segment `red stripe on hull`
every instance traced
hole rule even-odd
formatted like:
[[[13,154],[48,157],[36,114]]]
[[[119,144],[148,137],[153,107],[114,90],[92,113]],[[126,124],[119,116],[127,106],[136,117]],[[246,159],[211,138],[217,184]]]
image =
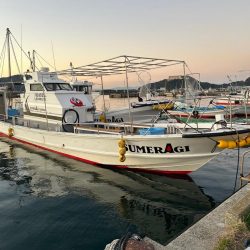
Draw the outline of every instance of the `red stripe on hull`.
[[[240,106],[242,106],[242,104],[232,104],[234,103],[231,104],[227,102],[215,102],[216,105],[231,106],[237,106],[235,107]],[[246,105],[250,105],[249,103]]]
[[[13,140],[26,144],[42,149],[51,152],[62,155],[63,156],[80,161],[90,164],[95,165],[99,164],[98,163],[75,156],[64,153],[51,149],[35,144],[13,137],[10,137],[7,135],[1,132],[0,131],[0,136],[6,137],[12,140]]]
[[[198,119],[215,119],[215,115],[200,115],[199,114]],[[186,118],[190,116],[191,115],[186,114],[180,115],[174,114],[172,115],[178,117],[182,117]],[[195,118],[197,117],[191,116],[191,118]],[[237,116],[233,114],[232,117],[233,117]]]
[[[203,118],[206,119],[214,119],[215,117],[215,115],[199,115],[198,118],[199,119]],[[178,116],[181,117],[186,117],[184,118],[190,117],[190,115],[186,114],[188,115],[185,114],[183,115],[174,115],[178,117]],[[197,118],[195,117],[191,115],[191,119],[192,118]]]
[[[54,150],[35,144],[13,137],[9,137],[9,136],[1,132],[0,133],[0,137],[5,137],[10,139],[11,140],[17,141],[22,143],[25,144],[41,149],[54,153],[61,155],[65,157],[73,159],[79,161],[89,164],[106,168],[111,168],[125,169],[129,171],[141,172],[158,174],[161,175],[170,175],[174,177],[176,175],[180,176],[182,175],[184,176],[192,172],[193,171],[175,171],[155,170],[136,168],[130,168],[126,166],[120,165],[108,165],[102,164],[92,161],[75,156],[68,154],[64,153]]]

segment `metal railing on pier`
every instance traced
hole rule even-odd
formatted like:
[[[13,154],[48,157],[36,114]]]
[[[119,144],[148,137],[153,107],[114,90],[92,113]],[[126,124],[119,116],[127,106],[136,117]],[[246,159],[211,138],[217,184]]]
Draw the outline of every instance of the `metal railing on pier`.
[[[244,174],[244,164],[245,158],[250,152],[250,150],[246,150],[248,151],[245,151],[241,157],[240,173],[240,187],[244,186],[243,185],[243,181],[245,181],[250,182],[250,172],[246,174]]]

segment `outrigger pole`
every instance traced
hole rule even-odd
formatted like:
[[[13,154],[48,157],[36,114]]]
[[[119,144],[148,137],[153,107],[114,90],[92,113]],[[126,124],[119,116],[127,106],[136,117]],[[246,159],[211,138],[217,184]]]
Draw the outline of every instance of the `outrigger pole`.
[[[186,85],[185,73],[185,69],[186,65],[185,61],[177,60],[166,59],[162,59],[146,57],[141,57],[133,56],[123,55],[117,57],[82,66],[76,67],[60,71],[57,71],[57,74],[62,75],[82,76],[87,77],[101,77],[102,91],[103,89],[103,81],[102,76],[110,76],[114,75],[125,74],[125,80],[126,84],[129,109],[129,119],[132,125],[131,105],[130,100],[128,82],[128,75],[131,73],[135,73],[141,71],[145,71],[167,67],[182,64],[184,65],[184,80]]]
[[[131,110],[130,96],[129,94],[128,79],[128,74],[127,61],[129,62],[128,58],[127,57],[126,55],[125,58],[125,71],[126,81],[127,95],[129,110],[129,121],[131,122],[131,126],[132,128],[133,119],[132,121]]]

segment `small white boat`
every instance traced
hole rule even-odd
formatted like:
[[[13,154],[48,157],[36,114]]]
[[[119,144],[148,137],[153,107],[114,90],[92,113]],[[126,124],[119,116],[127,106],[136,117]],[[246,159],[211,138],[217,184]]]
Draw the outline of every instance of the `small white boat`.
[[[166,105],[171,105],[172,101],[168,99],[154,99],[151,92],[149,88],[144,84],[140,89],[139,93],[138,94],[138,102],[135,102],[131,103],[131,107],[135,109],[145,110],[149,110],[156,109],[157,106]]]
[[[17,116],[8,117],[8,109],[6,103],[6,94],[3,90],[0,100],[2,106],[6,107],[0,123],[0,135],[21,142],[25,143],[78,160],[107,167],[115,167],[136,170],[162,173],[183,174],[189,173],[198,169],[217,155],[223,150],[218,144],[223,147],[236,145],[236,141],[245,141],[250,131],[250,126],[231,124],[227,128],[224,124],[210,123],[198,129],[196,124],[181,124],[153,123],[140,124],[130,123],[106,123],[94,122],[94,114],[92,101],[88,96],[81,92],[74,91],[68,83],[58,78],[57,74],[44,70],[32,73],[32,77],[24,77],[25,93],[20,97],[23,104],[23,117]],[[65,133],[69,131],[74,133]]]
[[[238,116],[245,116],[250,114],[250,105],[249,90],[245,90],[243,93],[239,93],[218,98],[215,99],[214,102],[217,105],[222,105],[228,108],[229,109],[234,109],[237,111],[234,113]]]
[[[230,109],[231,108],[220,105],[216,105],[210,106],[210,104],[206,106],[194,105],[190,105],[183,103],[179,102],[175,102],[174,104],[174,108],[173,109],[168,111],[169,114],[178,118],[193,118],[202,120],[203,119],[211,119],[215,120],[217,114],[218,115],[222,115],[227,118],[231,116],[231,117],[235,117],[238,110],[238,109],[234,107]]]

